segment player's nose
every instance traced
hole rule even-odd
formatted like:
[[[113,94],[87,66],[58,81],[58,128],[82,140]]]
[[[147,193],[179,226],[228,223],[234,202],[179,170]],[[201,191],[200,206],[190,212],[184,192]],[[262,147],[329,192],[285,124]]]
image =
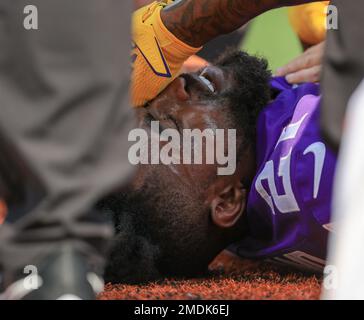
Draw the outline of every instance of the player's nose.
[[[188,90],[187,92],[186,84],[186,80],[182,77],[177,77],[172,83],[169,88],[172,92],[176,99],[182,102],[187,101],[190,97]]]

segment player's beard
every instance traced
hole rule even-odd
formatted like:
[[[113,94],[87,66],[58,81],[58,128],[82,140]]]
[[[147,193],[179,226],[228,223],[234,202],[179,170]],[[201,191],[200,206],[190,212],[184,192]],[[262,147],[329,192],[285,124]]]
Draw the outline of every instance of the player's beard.
[[[105,281],[115,283],[127,283],[132,284],[152,281],[158,279],[162,276],[191,276],[206,271],[209,261],[203,259],[202,249],[209,246],[206,235],[209,223],[208,219],[209,215],[208,210],[201,205],[197,196],[191,197],[187,190],[181,190],[180,186],[162,188],[163,181],[154,177],[151,182],[150,178],[139,191],[129,191],[122,194],[115,195],[104,201],[104,208],[112,212],[115,221],[116,233],[105,271]]]

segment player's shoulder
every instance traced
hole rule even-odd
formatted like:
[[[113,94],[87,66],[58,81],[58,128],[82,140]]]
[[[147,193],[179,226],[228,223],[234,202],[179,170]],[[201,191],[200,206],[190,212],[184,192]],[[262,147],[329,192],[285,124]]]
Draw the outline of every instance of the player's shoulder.
[[[271,81],[272,100],[261,113],[258,119],[257,126],[257,136],[258,142],[257,155],[258,165],[267,160],[270,154],[279,152],[276,147],[284,142],[286,143],[298,142],[297,135],[298,131],[302,131],[305,126],[316,126],[315,114],[320,102],[320,89],[318,85],[310,83],[297,86],[290,85],[283,77],[275,77]]]
[[[266,109],[258,121],[257,136],[258,141],[257,146],[258,172],[255,178],[253,191],[257,194],[255,203],[262,203],[269,215],[289,214],[310,215],[321,224],[327,223],[329,219],[332,187],[336,161],[334,154],[324,142],[321,135],[319,111],[320,101],[320,94],[318,85],[312,84],[306,84],[296,87],[292,87],[280,79],[272,84],[281,91],[276,98]]]

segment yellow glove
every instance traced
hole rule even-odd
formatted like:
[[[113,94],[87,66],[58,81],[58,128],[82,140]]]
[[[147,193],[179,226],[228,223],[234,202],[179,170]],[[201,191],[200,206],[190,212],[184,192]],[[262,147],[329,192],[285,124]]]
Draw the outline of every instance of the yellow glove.
[[[135,107],[139,107],[153,99],[171,83],[180,73],[181,68],[184,62],[192,55],[199,51],[202,48],[195,48],[188,45],[181,41],[176,37],[166,28],[161,19],[160,12],[167,5],[174,2],[171,0],[165,0],[163,1],[156,1],[151,4],[141,8],[133,14],[133,30],[132,34],[133,40],[133,49],[132,53],[133,69],[131,88],[132,104]]]
[[[324,1],[320,2],[314,3],[291,7],[289,10],[289,18],[292,26],[301,40],[306,43],[310,45],[314,45],[319,43],[325,40],[326,34],[326,17],[325,10],[329,3],[329,1]]]

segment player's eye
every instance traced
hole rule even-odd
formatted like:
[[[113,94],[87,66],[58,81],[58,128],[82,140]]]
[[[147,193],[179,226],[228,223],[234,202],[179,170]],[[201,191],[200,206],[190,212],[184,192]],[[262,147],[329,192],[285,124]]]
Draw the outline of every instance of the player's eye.
[[[180,133],[180,127],[177,121],[171,116],[168,115],[158,120],[160,125],[161,131],[163,131],[167,129],[174,129],[179,131]]]
[[[169,115],[168,117],[167,115],[168,120],[172,121],[171,122],[178,131],[182,131],[180,130],[180,126],[178,122],[174,117]]]

